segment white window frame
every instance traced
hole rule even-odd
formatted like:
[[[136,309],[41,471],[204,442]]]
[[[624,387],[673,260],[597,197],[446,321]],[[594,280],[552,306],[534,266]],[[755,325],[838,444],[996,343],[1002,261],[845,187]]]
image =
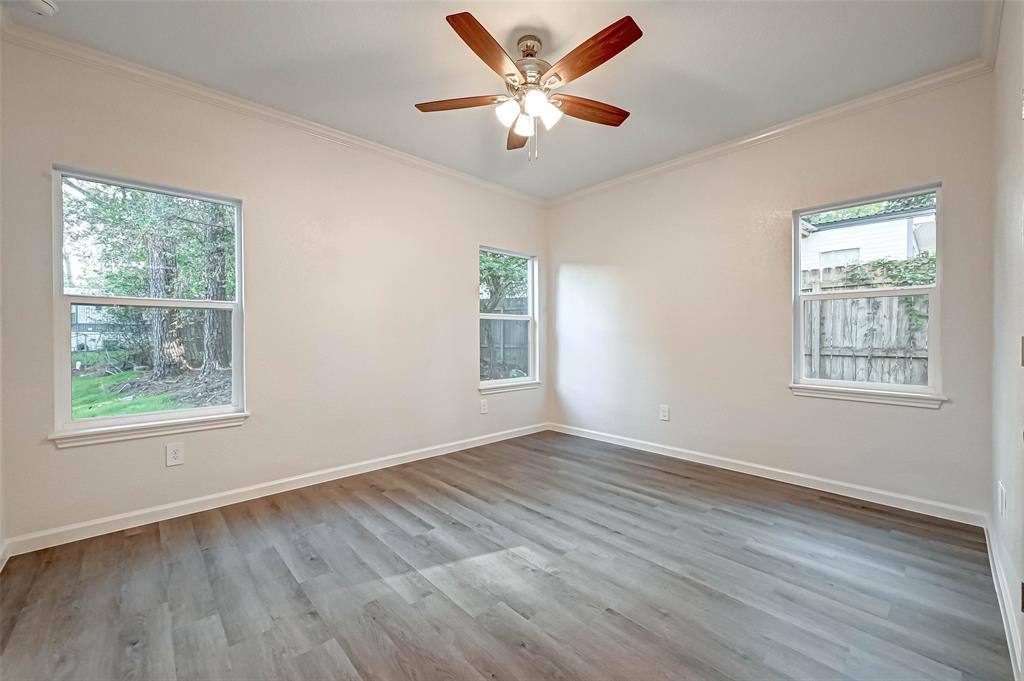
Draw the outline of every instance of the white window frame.
[[[942,392],[941,313],[941,296],[943,264],[945,254],[943,245],[942,184],[938,182],[906,190],[887,193],[797,210],[793,212],[793,305],[792,382],[789,386],[794,395],[937,409],[948,399]],[[935,191],[936,253],[936,280],[934,285],[855,290],[821,293],[804,293],[800,292],[801,276],[801,218],[809,214],[916,195]],[[804,302],[809,300],[845,299],[927,294],[929,298],[928,333],[928,385],[922,386],[845,381],[802,377],[804,351],[803,324]]]
[[[480,245],[476,255],[478,264],[480,250],[503,255],[526,259],[528,263],[528,313],[524,315],[512,314],[496,314],[479,312],[479,296],[476,302],[479,320],[529,320],[529,376],[520,378],[479,381],[479,392],[484,394],[536,388],[541,385],[539,378],[539,351],[538,342],[539,336],[538,311],[539,270],[537,256],[488,246]],[[477,323],[477,365],[479,374],[480,346],[479,323]]]
[[[240,425],[248,416],[245,407],[243,233],[242,200],[121,178],[65,166],[54,165],[52,172],[53,260],[54,396],[55,414],[53,431],[48,438],[60,448]],[[235,208],[235,250],[236,288],[234,301],[189,300],[68,294],[64,292],[63,223],[63,182],[64,176],[227,205]],[[71,409],[71,310],[73,304],[96,305],[117,305],[231,310],[232,314],[232,402],[227,405],[74,420]]]

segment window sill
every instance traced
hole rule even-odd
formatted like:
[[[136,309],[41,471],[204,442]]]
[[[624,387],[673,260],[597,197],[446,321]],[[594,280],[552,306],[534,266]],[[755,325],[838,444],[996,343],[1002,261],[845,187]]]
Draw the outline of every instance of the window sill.
[[[239,426],[250,416],[247,412],[230,413],[134,424],[107,426],[61,431],[50,434],[47,439],[53,442],[59,448],[64,448],[107,443],[120,441]]]
[[[790,384],[790,389],[795,396],[814,397],[900,406],[939,409],[949,398],[942,395],[927,393],[905,392],[804,384]]]
[[[508,383],[489,385],[481,385],[479,389],[480,394],[491,394],[505,392],[534,389],[541,387],[542,383],[538,380],[527,381],[512,383]]]

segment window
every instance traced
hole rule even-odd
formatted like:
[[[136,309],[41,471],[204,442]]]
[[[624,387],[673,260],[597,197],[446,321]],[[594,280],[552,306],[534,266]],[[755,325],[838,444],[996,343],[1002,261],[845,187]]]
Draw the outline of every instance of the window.
[[[479,343],[480,387],[484,392],[535,386],[537,381],[536,259],[528,256],[485,248],[479,250]]]
[[[83,432],[95,433],[108,427],[123,431],[156,423],[182,422],[227,423],[243,412],[242,325],[240,247],[241,203],[129,183],[59,169],[55,173],[55,208],[57,239],[55,315],[57,380],[55,440],[59,443]]]
[[[794,392],[798,394],[933,407],[938,407],[944,399],[940,394],[938,327],[940,277],[938,223],[939,186],[829,207],[796,212],[794,221],[795,305]]]

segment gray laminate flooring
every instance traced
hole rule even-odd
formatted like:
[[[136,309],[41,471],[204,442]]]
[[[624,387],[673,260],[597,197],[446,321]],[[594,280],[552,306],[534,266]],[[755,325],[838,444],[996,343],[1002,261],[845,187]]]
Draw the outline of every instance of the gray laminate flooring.
[[[2,674],[4,681],[56,679],[260,679],[465,680],[874,679],[1011,679],[1011,670],[982,531],[974,528],[766,480],[555,433],[546,432],[13,557],[2,574]]]

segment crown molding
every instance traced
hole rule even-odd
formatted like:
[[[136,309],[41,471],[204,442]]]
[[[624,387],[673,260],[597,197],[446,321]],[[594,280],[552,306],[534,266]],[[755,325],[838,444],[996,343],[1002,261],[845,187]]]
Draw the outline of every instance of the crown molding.
[[[301,117],[150,68],[18,24],[7,16],[0,26],[0,38],[4,42],[32,49],[46,54],[100,70],[242,115],[287,127],[335,144],[373,153],[404,165],[461,181],[501,196],[540,207],[548,205],[544,200],[401,151]]]
[[[984,5],[982,19],[982,33],[980,51],[980,58],[990,65],[990,68],[994,68],[997,57],[1002,17],[1005,10],[1005,0],[988,0]]]
[[[238,97],[68,41],[17,24],[7,15],[0,25],[0,37],[4,41],[92,67],[244,115],[288,127],[336,144],[371,152],[405,165],[462,181],[501,196],[539,207],[551,208],[566,205],[589,195],[690,166],[783,137],[806,128],[886,105],[991,72],[994,68],[1005,0],[986,0],[984,4],[980,56],[970,61],[760,130],[752,134],[709,147],[609,180],[577,190],[555,200],[545,200],[351,134],[245,99]]]
[[[813,126],[840,119],[871,109],[880,107],[956,83],[971,78],[989,73],[993,70],[994,63],[980,57],[963,64],[863,96],[759,131],[747,136],[709,147],[594,185],[576,191],[548,203],[548,207],[559,207],[596,193],[601,192],[690,166],[780,138]]]

